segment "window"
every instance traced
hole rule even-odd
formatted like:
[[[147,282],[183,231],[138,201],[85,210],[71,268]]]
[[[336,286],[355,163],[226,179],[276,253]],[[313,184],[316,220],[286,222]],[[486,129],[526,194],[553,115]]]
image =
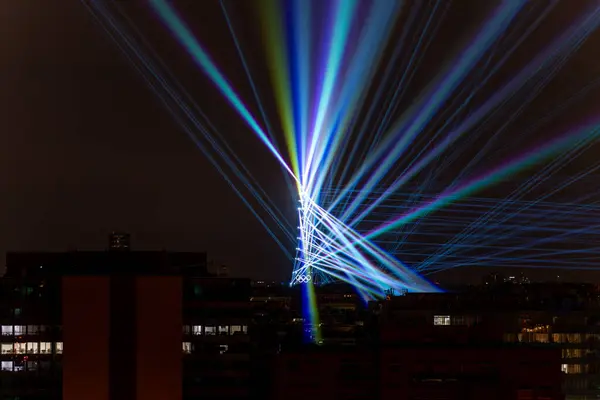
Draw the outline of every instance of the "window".
[[[216,327],[214,326],[205,326],[204,329],[205,335],[216,335]]]
[[[242,326],[240,325],[233,325],[230,327],[230,331],[231,335],[242,334]]]
[[[27,370],[30,371],[36,371],[38,368],[38,362],[36,361],[27,361]]]
[[[35,325],[28,325],[27,328],[27,333],[30,335],[37,335],[39,332],[39,326]]]
[[[3,371],[13,371],[13,362],[11,361],[2,361],[0,365],[0,369]]]
[[[197,325],[193,325],[195,326],[192,326],[192,334],[195,335],[202,335],[202,326]]]
[[[229,326],[225,325],[226,326],[219,326],[218,329],[218,334],[221,335],[228,335],[229,333]]]
[[[183,349],[183,353],[188,354],[192,353],[191,352],[191,343],[189,342],[183,342],[182,344]]]
[[[578,364],[562,364],[561,367],[561,371],[567,374],[576,374],[587,373],[589,369],[589,365],[585,364],[584,365]]]
[[[556,334],[552,334],[552,338],[553,342],[558,343],[582,343],[582,341],[581,334],[577,333],[554,333]]]
[[[190,326],[188,325],[184,325],[183,328],[183,334],[185,335],[189,335],[191,331]]]
[[[451,317],[449,316],[434,316],[434,325],[441,326],[448,326],[450,325]]]
[[[549,335],[544,333],[537,333],[535,334],[534,335],[534,342],[541,343],[549,343]]]
[[[227,352],[228,350],[228,345],[219,345],[219,352],[221,355]]]
[[[504,341],[504,342],[513,343],[517,342],[517,335],[512,333],[506,333],[503,335]]]
[[[40,354],[51,354],[52,350],[52,344],[49,342],[41,342],[39,347],[40,351],[39,350]]]
[[[583,357],[583,350],[581,349],[563,348],[562,351],[562,358],[579,358]]]
[[[23,325],[17,325],[15,326],[14,327],[14,335],[17,336],[21,336],[26,334],[26,329],[27,327]]]
[[[26,350],[27,354],[38,354],[39,352],[39,347],[37,342],[27,342],[26,346]]]
[[[12,336],[13,334],[13,326],[2,325],[1,329],[2,331],[2,335],[5,336]]]
[[[63,342],[56,342],[56,354],[62,354],[63,352]]]
[[[26,343],[25,343],[17,342],[19,343],[14,343],[14,352],[18,354],[25,354],[26,352]]]
[[[13,352],[13,344],[11,343],[4,343],[0,344],[0,350],[1,354],[12,354]]]

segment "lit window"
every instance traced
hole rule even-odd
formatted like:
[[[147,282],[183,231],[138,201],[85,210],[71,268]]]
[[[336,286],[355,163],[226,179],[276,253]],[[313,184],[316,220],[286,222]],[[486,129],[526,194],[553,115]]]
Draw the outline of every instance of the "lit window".
[[[38,354],[39,350],[39,347],[37,342],[27,342],[26,346],[27,350],[27,354]]]
[[[451,323],[451,317],[449,316],[434,316],[434,325],[441,326],[449,326]]]
[[[242,326],[240,325],[232,325],[230,329],[230,331],[231,335],[242,334]]]
[[[192,326],[192,334],[195,335],[202,335],[202,326],[197,325],[193,325],[195,326]]]
[[[217,331],[215,326],[205,326],[204,333],[205,331],[205,335],[216,335]]]
[[[15,353],[20,354],[25,354],[26,352],[26,343],[20,343],[20,342],[14,344],[14,349]]]
[[[191,343],[189,342],[184,342],[182,343],[183,347],[183,352],[186,354],[190,354],[191,352]]]
[[[13,371],[13,362],[11,361],[2,361],[0,365],[1,370],[4,371]]]
[[[534,342],[543,343],[548,343],[549,341],[549,335],[547,334],[534,334]]]
[[[63,342],[56,342],[56,354],[62,354],[63,352]]]
[[[2,335],[5,336],[12,336],[13,334],[13,327],[12,325],[8,326],[6,325],[2,325],[1,329],[2,331]]]
[[[221,355],[227,352],[228,350],[228,345],[220,345],[219,347],[219,351]]]
[[[26,326],[17,325],[15,326],[14,327],[14,335],[17,336],[21,336],[26,334]]]
[[[51,354],[52,350],[52,346],[51,342],[41,342],[39,347],[40,351],[40,354]]]
[[[0,352],[3,354],[12,354],[13,352],[13,345],[11,342],[10,344],[6,343],[2,343],[1,345],[0,343]]]
[[[229,326],[220,326],[219,325],[218,330],[219,335],[228,335],[229,333]]]

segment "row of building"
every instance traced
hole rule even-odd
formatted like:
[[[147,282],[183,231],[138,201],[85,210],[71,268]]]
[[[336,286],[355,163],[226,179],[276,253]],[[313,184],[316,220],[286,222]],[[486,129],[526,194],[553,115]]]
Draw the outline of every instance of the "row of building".
[[[0,281],[0,400],[65,400],[268,399],[305,399],[309,396],[336,399],[412,399],[585,400],[600,397],[600,296],[594,287],[582,285],[527,285],[437,294],[406,294],[367,304],[345,285],[333,285],[317,290],[323,343],[312,345],[303,343],[305,324],[302,319],[299,292],[283,286],[208,274],[205,253],[138,252],[128,251],[85,252],[77,251],[61,253],[8,253],[6,274]]]

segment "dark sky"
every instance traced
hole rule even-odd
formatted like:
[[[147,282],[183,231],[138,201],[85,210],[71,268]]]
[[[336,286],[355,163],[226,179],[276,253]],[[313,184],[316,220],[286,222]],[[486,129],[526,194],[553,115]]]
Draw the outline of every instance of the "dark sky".
[[[104,249],[108,232],[115,228],[132,233],[134,249],[207,250],[216,263],[229,265],[235,275],[287,277],[291,268],[263,229],[221,178],[174,123],[78,1],[0,0],[0,25],[4,29],[0,39],[0,160],[0,251],[25,250]],[[260,176],[265,175],[264,182],[278,200],[284,201],[286,195],[280,175],[268,176],[276,165],[254,140],[245,127],[198,71],[194,71],[186,55],[175,46],[147,9],[132,1],[126,5],[128,14],[142,27],[161,52],[169,55],[169,66],[184,79],[212,119],[224,132],[235,132],[232,141],[241,141],[248,154],[260,154],[249,158],[249,167]],[[179,2],[183,13],[189,13],[202,39],[245,99],[250,94],[216,1],[199,0],[195,2]],[[585,70],[589,79],[597,72],[600,59],[588,56],[594,45],[589,45],[588,55],[575,61],[575,69],[563,76],[563,85]],[[264,60],[257,43],[247,42],[248,50],[255,55],[252,63],[256,69]],[[464,25],[464,19],[455,22]]]
[[[1,39],[0,94],[1,129],[0,138],[0,180],[2,191],[0,202],[0,250],[63,250],[69,247],[85,249],[104,249],[109,230],[119,229],[131,232],[135,249],[207,250],[216,262],[231,265],[235,273],[259,273],[265,264],[274,264],[281,259],[258,224],[185,136],[179,131],[112,44],[92,21],[83,7],[76,0],[43,2],[33,0],[13,1],[0,1],[0,22],[4,32]]]

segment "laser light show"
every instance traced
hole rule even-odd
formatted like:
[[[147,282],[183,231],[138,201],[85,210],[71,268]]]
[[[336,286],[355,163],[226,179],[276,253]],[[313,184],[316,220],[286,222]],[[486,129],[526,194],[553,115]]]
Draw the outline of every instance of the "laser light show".
[[[593,180],[600,164],[597,156],[600,115],[578,105],[599,87],[600,79],[581,79],[566,85],[560,72],[592,41],[600,23],[600,5],[594,1],[556,22],[562,14],[560,1],[506,0],[479,2],[476,19],[451,38],[449,20],[465,13],[460,1],[340,0],[258,0],[244,3],[227,0],[219,1],[227,45],[236,58],[227,60],[247,79],[243,88],[231,79],[206,35],[198,34],[192,13],[186,11],[185,1],[148,0],[148,9],[164,40],[174,42],[201,78],[206,79],[245,127],[234,135],[248,136],[261,145],[288,200],[283,205],[257,177],[230,134],[221,131],[215,118],[197,104],[193,91],[171,69],[170,62],[129,15],[128,5],[99,0],[80,0],[182,130],[238,196],[289,262],[290,285],[302,286],[308,340],[320,342],[315,286],[345,281],[366,301],[385,297],[388,292],[440,292],[431,275],[467,267],[583,269],[597,269],[598,201],[596,190],[573,190]],[[568,121],[560,116],[577,108],[577,116]],[[561,95],[546,95],[558,87]]]

